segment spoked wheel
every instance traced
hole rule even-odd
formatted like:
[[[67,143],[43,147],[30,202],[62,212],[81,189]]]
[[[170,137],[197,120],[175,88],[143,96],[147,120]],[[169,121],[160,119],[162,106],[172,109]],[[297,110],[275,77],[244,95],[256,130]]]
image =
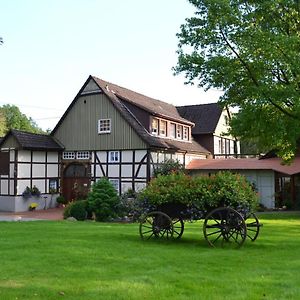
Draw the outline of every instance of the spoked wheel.
[[[218,246],[227,247],[237,248],[242,246],[246,238],[247,234],[247,228],[244,219],[240,213],[233,209],[228,207],[224,207],[215,209],[208,214],[205,219],[203,227],[204,236],[210,246],[214,247]]]
[[[246,218],[245,220],[247,229],[247,237],[251,239],[251,241],[255,241],[259,234],[260,228],[261,225],[262,227],[262,224],[260,224],[258,219],[254,213],[250,213]]]
[[[182,238],[181,237],[184,231],[184,223],[182,219],[182,218],[178,217],[180,218],[176,218],[172,219],[173,226],[174,230],[173,237],[176,239]]]
[[[168,239],[173,237],[174,232],[173,223],[169,216],[162,212],[156,211],[148,214],[141,220],[139,229],[140,235],[142,239],[147,240],[151,238],[164,238]]]

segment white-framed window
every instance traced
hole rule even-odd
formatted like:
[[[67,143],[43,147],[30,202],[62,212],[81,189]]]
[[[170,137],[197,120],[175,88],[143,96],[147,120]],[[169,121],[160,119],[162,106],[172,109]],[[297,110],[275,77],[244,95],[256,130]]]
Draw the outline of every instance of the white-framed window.
[[[76,155],[75,157],[75,152],[67,151],[65,152],[63,152],[63,159],[75,159]]]
[[[155,118],[152,119],[151,128],[151,133],[155,135],[159,134],[158,133],[158,128],[159,120]]]
[[[162,136],[166,136],[167,134],[167,121],[161,120],[160,120],[159,135]]]
[[[98,134],[103,134],[112,132],[111,131],[111,119],[99,119],[98,122]]]
[[[181,125],[177,125],[177,128],[176,133],[177,131],[176,138],[178,139],[182,139],[182,134],[183,126]]]
[[[185,126],[183,128],[183,139],[185,140],[189,140],[189,127]]]
[[[117,192],[119,193],[119,179],[109,179],[109,180]]]
[[[175,138],[176,136],[176,124],[174,123],[170,123],[169,130],[169,135],[171,138]]]
[[[79,159],[89,159],[90,157],[90,152],[88,151],[78,151],[76,154],[76,158]]]
[[[109,162],[119,162],[120,160],[120,152],[118,151],[109,151]]]

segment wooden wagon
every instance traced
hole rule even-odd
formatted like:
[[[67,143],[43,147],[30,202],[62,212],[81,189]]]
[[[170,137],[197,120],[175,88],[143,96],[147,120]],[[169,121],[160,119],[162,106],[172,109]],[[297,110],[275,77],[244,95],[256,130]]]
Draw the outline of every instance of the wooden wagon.
[[[203,233],[206,240],[210,246],[214,247],[219,245],[223,247],[227,245],[238,247],[242,246],[246,239],[247,238],[254,242],[258,237],[261,225],[256,215],[252,212],[236,208],[222,206],[212,209],[198,210],[194,207],[188,207],[180,203],[168,203],[155,207],[155,210],[145,214],[141,218],[139,228],[139,232],[142,239],[161,238],[171,239],[172,238],[179,239],[183,235],[184,229],[184,221],[191,219],[192,216],[198,220],[203,219]]]

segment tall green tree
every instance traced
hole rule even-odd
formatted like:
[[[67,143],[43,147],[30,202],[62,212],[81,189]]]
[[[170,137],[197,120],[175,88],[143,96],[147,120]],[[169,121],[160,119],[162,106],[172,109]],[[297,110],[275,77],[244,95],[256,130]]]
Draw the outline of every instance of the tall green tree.
[[[232,134],[256,143],[258,147],[266,149],[277,149],[277,153],[286,160],[291,159],[295,153],[300,134],[300,4],[299,0],[194,0],[188,0],[195,8],[195,16],[186,19],[177,35],[179,39],[178,62],[174,69],[176,74],[184,72],[188,83],[195,83],[206,89],[215,88],[225,91],[219,101],[225,106],[239,107],[239,112],[235,114],[230,122]]]
[[[0,134],[1,136],[5,135],[8,130],[13,129],[23,130],[28,132],[37,133],[43,133],[43,130],[40,128],[38,126],[32,118],[27,116],[21,112],[17,106],[7,104],[0,107]]]

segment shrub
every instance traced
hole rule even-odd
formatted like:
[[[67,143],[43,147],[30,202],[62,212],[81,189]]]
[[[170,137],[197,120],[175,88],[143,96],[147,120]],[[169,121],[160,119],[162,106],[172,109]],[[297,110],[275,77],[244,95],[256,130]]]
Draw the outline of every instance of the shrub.
[[[87,218],[88,214],[88,204],[87,200],[78,200],[76,201],[71,203],[65,208],[64,213],[64,218],[73,217],[78,220],[81,221],[85,220]]]
[[[70,204],[66,206],[63,213],[63,218],[66,219],[70,217],[71,217],[70,211],[71,207],[71,204]]]
[[[154,176],[156,177],[160,175],[168,175],[174,173],[182,173],[184,170],[184,165],[179,162],[178,160],[168,159],[167,159],[158,167],[154,170]]]
[[[216,207],[225,206],[229,206],[236,209],[243,210],[254,210],[257,205],[257,195],[255,191],[253,191],[251,184],[247,181],[245,177],[238,174],[234,174],[230,172],[218,172],[218,173],[209,177],[205,176],[190,177],[182,173],[175,173],[164,176],[160,175],[152,180],[146,188],[141,192],[140,197],[141,201],[147,200],[151,205],[158,206],[168,203],[182,204],[190,208],[196,208],[196,210],[208,211]]]
[[[64,205],[68,203],[68,201],[61,195],[62,196],[59,196],[56,198],[56,202],[60,204],[64,204]]]
[[[95,215],[97,221],[109,221],[114,218],[118,216],[119,197],[115,189],[111,183],[107,178],[102,178],[93,184],[91,192],[88,195],[88,204],[91,210]]]

